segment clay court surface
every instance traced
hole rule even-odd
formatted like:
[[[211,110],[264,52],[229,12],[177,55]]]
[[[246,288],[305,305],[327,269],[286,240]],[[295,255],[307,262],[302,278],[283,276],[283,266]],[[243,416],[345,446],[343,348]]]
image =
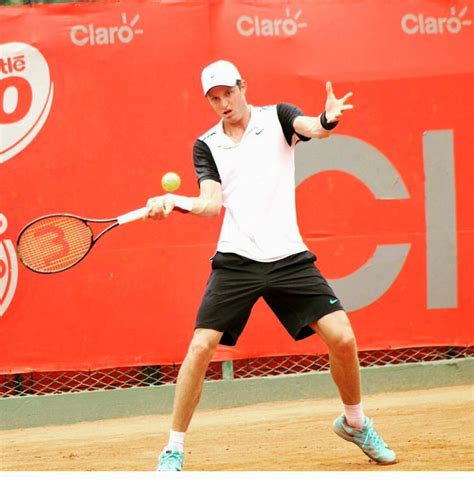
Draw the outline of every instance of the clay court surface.
[[[339,413],[339,399],[324,400],[281,402],[218,410],[201,410],[197,412],[187,436],[185,470],[202,471],[226,470],[231,471],[362,471],[469,471],[474,470],[474,391],[472,385],[426,390],[378,394],[365,397],[366,413],[375,420],[375,425],[386,441],[397,451],[400,463],[390,466],[371,465],[355,445],[341,440],[331,431],[331,423]],[[150,471],[155,470],[157,455],[167,440],[169,415],[154,415],[93,422],[7,431],[0,432],[1,471]]]

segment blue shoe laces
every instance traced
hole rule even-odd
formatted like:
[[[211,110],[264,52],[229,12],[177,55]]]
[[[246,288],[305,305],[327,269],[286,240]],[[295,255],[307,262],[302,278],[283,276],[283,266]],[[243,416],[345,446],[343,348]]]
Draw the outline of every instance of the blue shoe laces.
[[[372,425],[372,421],[369,421],[368,425],[361,432],[361,434],[366,434],[362,442],[362,446],[375,449],[387,448],[386,444],[381,437],[375,430]]]
[[[174,471],[180,471],[182,466],[183,457],[183,453],[176,450],[168,450],[161,456],[160,463],[160,470],[169,470],[170,467]]]

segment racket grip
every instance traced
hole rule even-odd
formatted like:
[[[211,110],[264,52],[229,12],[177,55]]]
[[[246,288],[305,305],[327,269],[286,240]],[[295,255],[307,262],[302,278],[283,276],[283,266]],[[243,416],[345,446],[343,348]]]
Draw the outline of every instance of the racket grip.
[[[117,220],[118,224],[120,225],[142,219],[147,213],[149,211],[149,207],[144,207],[139,209],[131,211],[118,217]]]

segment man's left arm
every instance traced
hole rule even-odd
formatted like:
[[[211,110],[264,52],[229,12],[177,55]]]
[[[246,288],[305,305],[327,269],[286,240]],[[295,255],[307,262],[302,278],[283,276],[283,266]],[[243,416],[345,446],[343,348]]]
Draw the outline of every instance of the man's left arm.
[[[324,138],[329,136],[343,115],[344,111],[353,109],[353,105],[345,103],[352,95],[351,91],[338,100],[334,94],[331,82],[327,81],[326,84],[327,100],[326,98],[325,110],[321,115],[316,117],[306,116],[299,116],[294,119],[293,125],[295,132],[305,137],[316,138]]]

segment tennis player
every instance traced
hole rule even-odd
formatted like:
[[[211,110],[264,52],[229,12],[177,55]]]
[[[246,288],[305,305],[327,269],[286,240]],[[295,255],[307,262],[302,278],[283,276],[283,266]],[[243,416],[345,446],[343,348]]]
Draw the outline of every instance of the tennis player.
[[[203,93],[221,120],[196,140],[194,147],[194,165],[201,192],[198,198],[179,197],[169,194],[149,199],[149,218],[165,219],[178,204],[199,216],[216,216],[224,206],[226,210],[216,252],[212,259],[212,271],[197,315],[194,334],[177,379],[169,442],[160,455],[158,471],[182,471],[184,461],[184,437],[201,395],[205,374],[218,344],[233,346],[237,343],[256,301],[262,297],[290,335],[296,341],[317,333],[328,346],[331,373],[342,400],[343,412],[333,423],[334,432],[347,441],[355,443],[370,458],[380,464],[396,463],[396,456],[375,430],[371,420],[365,416],[361,399],[359,364],[355,337],[349,320],[340,301],[314,264],[316,257],[304,244],[297,225],[295,206],[294,154],[297,142],[328,137],[342,117],[353,105],[347,103],[352,93],[337,99],[330,82],[326,84],[327,97],[324,111],[318,116],[307,116],[296,106],[285,104],[257,107],[246,102],[247,84],[233,63],[221,60],[204,67],[201,78]]]

